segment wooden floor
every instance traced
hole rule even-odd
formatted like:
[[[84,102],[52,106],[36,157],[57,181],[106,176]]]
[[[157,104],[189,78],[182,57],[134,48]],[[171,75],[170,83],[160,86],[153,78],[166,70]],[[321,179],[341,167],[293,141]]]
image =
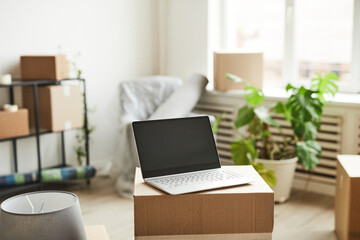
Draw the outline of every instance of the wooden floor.
[[[293,191],[291,198],[288,202],[275,205],[275,222],[273,236],[273,240],[287,240],[291,239],[304,240],[329,240],[336,239],[334,232],[334,216],[333,212],[334,204],[334,199],[328,196],[300,191]],[[66,190],[74,192],[79,196],[85,225],[92,225],[102,224],[106,226],[108,232],[111,240],[133,239],[133,204],[132,200],[119,197],[114,188],[114,184],[113,180],[106,178],[95,178],[89,186],[82,184],[67,188]]]

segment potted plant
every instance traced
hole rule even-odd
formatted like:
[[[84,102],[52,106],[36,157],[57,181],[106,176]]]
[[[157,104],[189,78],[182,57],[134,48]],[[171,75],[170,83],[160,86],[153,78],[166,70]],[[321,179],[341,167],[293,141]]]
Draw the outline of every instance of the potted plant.
[[[333,73],[329,73],[323,77],[318,73],[316,78],[311,80],[311,86],[309,89],[302,86],[298,88],[288,84],[285,89],[291,94],[285,103],[279,102],[274,106],[270,108],[263,105],[265,98],[262,90],[248,84],[245,89],[245,99],[248,103],[239,109],[234,124],[239,133],[240,137],[231,143],[231,153],[235,164],[246,165],[251,164],[275,192],[275,201],[280,202],[284,202],[289,196],[296,165],[298,161],[302,163],[305,169],[309,171],[315,167],[318,163],[318,159],[321,153],[321,148],[316,139],[321,123],[321,118],[324,106],[327,102],[328,97],[334,96],[338,89],[337,83],[338,79],[337,75]],[[283,134],[279,124],[270,116],[270,110],[280,114],[290,123],[293,132],[293,136],[289,137]],[[269,127],[278,128],[283,141],[275,141]],[[240,78],[231,74],[226,74],[226,76],[236,82],[245,82]]]

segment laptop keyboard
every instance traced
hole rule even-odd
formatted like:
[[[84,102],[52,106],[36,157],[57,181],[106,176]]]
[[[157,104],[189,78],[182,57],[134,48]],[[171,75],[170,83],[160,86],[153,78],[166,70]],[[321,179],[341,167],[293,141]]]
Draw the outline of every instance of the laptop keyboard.
[[[170,188],[177,187],[185,186],[194,185],[219,181],[242,177],[242,176],[228,171],[222,170],[214,170],[216,171],[211,171],[201,172],[189,174],[178,176],[165,177],[157,179],[152,179],[152,183],[154,183],[161,186],[165,186]]]

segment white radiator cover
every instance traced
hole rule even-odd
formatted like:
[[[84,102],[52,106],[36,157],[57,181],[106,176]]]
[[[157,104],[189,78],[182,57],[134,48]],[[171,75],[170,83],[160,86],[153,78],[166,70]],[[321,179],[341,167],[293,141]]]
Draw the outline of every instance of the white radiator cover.
[[[294,188],[331,195],[335,195],[336,161],[337,154],[360,154],[360,104],[356,103],[350,103],[330,102],[325,107],[322,119],[322,123],[318,138],[318,140],[323,150],[318,166],[309,173],[305,171],[302,165],[298,164],[293,185]],[[225,117],[220,126],[216,141],[219,154],[222,165],[229,165],[233,164],[230,151],[230,143],[238,137],[233,125],[238,109],[246,103],[241,92],[227,93],[223,93],[211,91],[205,93],[196,106],[194,112],[216,115],[215,116],[225,112]],[[290,126],[281,115],[273,114],[273,116],[283,128],[285,134],[292,134]],[[285,101],[285,99],[280,97],[266,97],[266,104],[270,106],[278,101]],[[272,133],[276,136],[279,131],[275,128],[271,128]]]

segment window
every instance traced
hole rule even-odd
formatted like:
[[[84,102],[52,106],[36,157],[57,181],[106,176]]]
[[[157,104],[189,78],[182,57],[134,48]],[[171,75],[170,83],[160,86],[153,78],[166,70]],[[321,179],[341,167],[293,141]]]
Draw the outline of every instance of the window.
[[[274,0],[251,0],[233,0],[231,4],[234,16],[233,20],[235,24],[236,38],[235,47],[239,49],[246,49],[259,50],[263,51],[264,63],[264,80],[268,83],[279,85],[281,85],[283,57],[284,33],[285,16],[283,10],[285,7],[284,1]]]
[[[316,73],[322,73],[333,72],[339,75],[340,81],[345,82],[350,82],[350,76],[351,49],[352,37],[353,5],[353,0],[302,0],[300,1],[295,1],[295,12],[296,10],[295,28],[297,32],[295,41],[297,54],[296,61],[298,62],[299,80],[303,81],[312,77]]]
[[[351,92],[360,90],[354,88],[359,80],[360,56],[360,27],[356,27],[356,19],[360,19],[360,0],[233,0],[223,1],[225,5],[223,13],[227,19],[223,24],[227,24],[225,34],[227,39],[225,48],[239,50],[262,50],[264,54],[264,87],[279,87],[288,82],[298,85],[308,83],[315,73],[321,73],[334,72],[340,76],[340,90]]]

